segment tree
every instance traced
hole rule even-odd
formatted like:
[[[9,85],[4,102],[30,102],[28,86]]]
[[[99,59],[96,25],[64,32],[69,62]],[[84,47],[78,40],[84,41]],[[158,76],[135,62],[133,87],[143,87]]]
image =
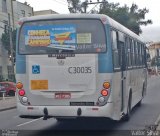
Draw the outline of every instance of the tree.
[[[87,3],[85,2],[81,2],[81,0],[67,0],[69,7],[68,8],[71,14],[72,13],[85,13],[85,9],[87,8]]]
[[[136,4],[132,4],[131,8],[126,5],[122,6],[121,7],[119,3],[109,3],[108,1],[104,0],[101,1],[104,3],[101,3],[98,11],[97,11],[94,9],[92,9],[90,13],[94,13],[105,14],[109,16],[118,22],[125,26],[132,31],[139,35],[142,31],[140,27],[141,25],[145,25],[152,24],[152,21],[150,20],[145,20],[145,16],[149,11],[149,10],[145,8],[141,9],[138,9],[138,6]],[[69,9],[71,13],[84,13],[86,8],[87,8],[87,1],[83,2],[82,2],[79,0],[67,0],[69,5]]]
[[[9,33],[7,32],[5,33],[3,33],[1,38],[2,44],[7,51],[8,51],[8,55],[10,56],[11,55],[10,44]],[[13,56],[15,59],[16,42],[16,30],[13,30],[12,33],[13,49]]]
[[[141,25],[145,25],[152,24],[152,21],[150,20],[144,20],[145,18],[146,13],[150,12],[149,11],[149,10],[145,8],[141,9],[138,9],[138,5],[134,4],[131,5],[131,7],[127,7],[129,6],[125,5],[121,7],[120,7],[119,3],[111,3],[105,2],[100,5],[99,13],[101,14],[105,14],[116,20],[118,22],[125,26],[132,31],[139,35],[139,34],[143,32],[142,31],[140,27]]]

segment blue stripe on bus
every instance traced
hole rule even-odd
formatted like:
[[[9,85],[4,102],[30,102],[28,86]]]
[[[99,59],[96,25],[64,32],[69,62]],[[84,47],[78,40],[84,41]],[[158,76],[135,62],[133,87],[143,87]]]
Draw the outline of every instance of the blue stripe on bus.
[[[16,73],[19,74],[25,74],[26,72],[26,57],[24,55],[20,55],[16,54]]]
[[[16,45],[16,73],[19,74],[25,74],[26,72],[26,56],[24,55],[19,55],[18,52],[18,31],[20,30],[17,30],[17,33],[16,42],[17,40]]]
[[[112,58],[112,51],[111,44],[110,27],[107,23],[106,28],[107,43],[107,51],[106,53],[102,53],[98,55],[98,73],[109,73],[113,72],[113,68],[112,61],[113,63]]]

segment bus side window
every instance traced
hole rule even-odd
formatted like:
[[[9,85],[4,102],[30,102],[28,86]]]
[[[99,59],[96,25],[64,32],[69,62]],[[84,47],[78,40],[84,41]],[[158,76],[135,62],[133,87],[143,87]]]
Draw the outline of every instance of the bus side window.
[[[139,68],[140,64],[140,55],[139,50],[140,52],[139,46],[140,48],[140,44],[141,43],[137,42],[137,47],[136,45],[137,49],[137,65]]]
[[[132,58],[133,56],[132,60],[133,58],[132,63],[133,61],[132,66],[135,67],[136,67],[136,44],[134,40],[132,40],[132,45],[133,47],[132,54],[133,52],[132,56],[133,54]]]
[[[141,50],[139,52],[140,56],[140,67],[142,67],[142,44],[140,43],[139,49]]]
[[[120,64],[121,68],[122,71],[126,70],[126,50],[125,47],[126,49],[125,44],[125,38],[123,33],[119,32],[118,33],[118,45],[119,59]]]
[[[143,49],[144,55],[143,53],[144,62],[143,63],[144,67],[147,67],[147,54],[145,45],[143,45]]]
[[[118,33],[116,31],[112,30],[112,43],[113,57],[113,61],[115,71],[116,69],[120,69],[120,63],[119,56],[118,43]]]
[[[131,69],[132,65],[132,60],[131,47],[131,43],[132,45],[131,41],[132,42],[130,38],[129,37],[128,45],[128,49],[129,59],[128,57],[129,61],[129,66]]]
[[[144,45],[142,45],[142,65],[144,68],[145,64],[145,52]]]
[[[125,44],[126,52],[127,58],[126,56],[126,61],[127,65],[126,63],[128,70],[131,66],[131,46],[129,37],[125,37]]]

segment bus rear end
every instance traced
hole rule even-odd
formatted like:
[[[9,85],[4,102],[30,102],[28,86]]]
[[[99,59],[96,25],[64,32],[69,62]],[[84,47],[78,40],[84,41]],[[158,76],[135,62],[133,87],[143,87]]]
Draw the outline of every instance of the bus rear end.
[[[99,56],[101,54],[107,54],[106,35],[105,27],[101,20],[97,18],[52,18],[54,19],[28,20],[23,22],[19,30],[18,38],[17,61],[17,89],[18,96],[17,99],[17,106],[21,115],[40,116],[52,116],[57,118],[62,117],[106,117],[111,117],[111,104],[107,104],[110,94],[110,74],[101,74],[100,71]]]

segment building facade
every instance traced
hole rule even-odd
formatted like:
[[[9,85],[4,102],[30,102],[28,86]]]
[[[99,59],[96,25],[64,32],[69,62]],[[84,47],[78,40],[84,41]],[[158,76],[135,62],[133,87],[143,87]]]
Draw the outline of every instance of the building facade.
[[[34,11],[34,16],[41,15],[54,14],[58,14],[58,13],[52,10],[42,10],[38,11]]]
[[[6,80],[10,80],[12,81],[14,80],[14,76],[15,74],[14,69],[15,69],[10,60],[9,55],[7,50],[5,50],[4,46],[2,46],[1,38],[3,33],[8,32],[9,20],[9,16],[10,18],[10,26],[12,29],[12,30],[16,29],[17,23],[19,19],[19,18],[27,16],[32,16],[33,14],[33,8],[26,3],[21,3],[15,0],[0,0],[0,81]]]
[[[160,42],[156,42],[156,43],[149,44],[151,45],[148,47],[151,59],[153,59],[155,57],[160,56]]]
[[[13,10],[12,1],[10,0],[0,0],[0,38],[2,35],[3,32],[4,34],[4,30],[7,30],[9,23],[8,19],[10,15],[10,20],[12,28],[14,26],[13,21]],[[8,53],[4,48],[2,45],[1,39],[0,41],[0,81],[3,80],[8,79],[9,75],[8,77],[9,74],[7,73],[10,72],[13,73],[13,70],[12,72],[10,71],[12,70],[8,71],[8,67],[9,69],[13,67],[11,67],[11,62],[9,60]]]
[[[14,24],[15,29],[16,28],[18,20],[21,18],[26,17],[33,16],[33,12],[34,14],[33,9],[27,2],[22,3],[14,0],[13,3],[13,9],[14,13],[13,11],[14,19],[13,18],[14,22],[13,20]]]

